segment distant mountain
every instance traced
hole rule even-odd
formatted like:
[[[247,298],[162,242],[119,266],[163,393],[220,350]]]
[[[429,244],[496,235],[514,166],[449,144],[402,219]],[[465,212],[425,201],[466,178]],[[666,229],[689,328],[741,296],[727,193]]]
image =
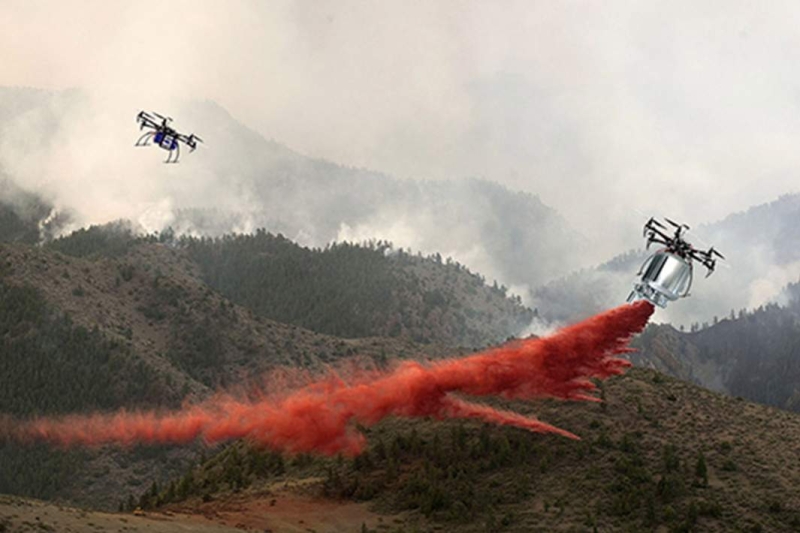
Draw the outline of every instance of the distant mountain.
[[[731,310],[752,309],[772,301],[784,303],[783,286],[800,278],[800,198],[800,194],[784,195],[774,202],[753,207],[745,212],[734,214],[718,222],[694,228],[687,234],[687,238],[698,247],[706,248],[712,245],[726,256],[726,260],[719,262],[715,273],[706,280],[703,267],[696,269],[692,294],[689,299],[671,304],[666,311],[659,310],[654,319],[688,327],[694,322],[700,323],[727,316]],[[618,256],[608,263],[576,272],[533,289],[531,295],[531,305],[536,306],[545,318],[560,321],[571,321],[623,302],[630,292],[639,267],[649,254],[642,249]]]
[[[156,179],[149,170],[138,176],[128,164],[113,177],[115,166],[129,160],[130,145],[137,132],[132,117],[100,117],[114,127],[113,149],[93,154],[85,171],[102,172],[96,180],[133,179],[153,184],[153,197],[147,197],[147,212],[131,217],[151,231],[168,227],[195,235],[218,236],[232,232],[251,233],[261,227],[305,245],[323,246],[333,241],[385,240],[398,247],[450,257],[519,293],[529,286],[538,286],[562,274],[564,264],[585,265],[586,240],[556,212],[531,194],[513,192],[493,182],[481,179],[458,179],[450,181],[401,180],[370,170],[350,168],[302,155],[247,128],[217,104],[208,101],[186,103],[170,112],[183,125],[203,134],[206,143],[181,163],[181,168]],[[20,161],[29,156],[46,162],[51,155],[54,139],[79,137],[81,146],[109,149],[109,136],[91,121],[101,114],[87,96],[74,92],[59,93],[7,88],[0,91],[0,167],[12,175],[15,168],[28,168]],[[61,210],[76,209],[69,198],[53,198]],[[129,140],[115,138],[124,134],[126,121],[130,121]],[[97,201],[112,204],[119,198],[103,198],[99,191]],[[89,213],[76,213],[79,223],[108,221],[79,219]],[[96,209],[106,218],[108,209]]]
[[[214,154],[205,155],[209,172],[234,193],[206,209],[178,209],[171,223],[176,231],[215,236],[235,230],[251,232],[260,227],[283,234],[303,244],[322,246],[334,240],[386,240],[397,246],[450,257],[487,276],[509,285],[534,285],[559,275],[565,261],[580,265],[577,249],[585,240],[554,210],[544,205],[535,195],[512,192],[496,183],[479,179],[436,181],[401,180],[373,171],[344,167],[327,161],[305,157],[273,141],[268,141],[237,121],[215,103],[203,102],[188,105],[183,112],[214,133]]]
[[[647,366],[699,384],[705,387],[764,404],[800,412],[800,314],[796,306],[785,309],[773,303],[751,312],[740,311],[720,320],[693,326],[692,331],[682,332],[668,325],[651,325],[633,344],[641,350],[631,355],[631,360],[641,366]]]

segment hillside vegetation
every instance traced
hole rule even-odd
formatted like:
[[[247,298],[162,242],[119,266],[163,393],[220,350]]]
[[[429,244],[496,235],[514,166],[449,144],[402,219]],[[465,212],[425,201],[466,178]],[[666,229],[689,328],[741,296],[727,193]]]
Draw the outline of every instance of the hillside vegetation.
[[[517,334],[529,324],[533,315],[518,299],[508,299],[505,288],[488,287],[483,278],[470,272],[460,264],[442,260],[438,255],[426,258],[411,255],[381,242],[356,245],[347,243],[333,244],[321,250],[304,248],[280,236],[260,231],[253,235],[231,236],[218,239],[184,239],[189,255],[199,265],[208,284],[233,301],[271,319],[346,338],[371,336],[404,337],[422,343],[438,342],[449,345],[482,346],[495,343]]]
[[[642,350],[631,357],[636,364],[654,368],[713,389],[761,403],[800,412],[800,362],[796,356],[800,351],[800,317],[794,300],[788,308],[771,304],[749,312],[741,310],[721,319],[714,317],[710,323],[694,324],[686,331],[680,331],[668,325],[651,325],[634,343]],[[796,286],[791,286],[790,291],[796,290]]]
[[[700,531],[723,532],[790,531],[800,527],[800,449],[794,445],[800,435],[800,416],[731,398],[643,369],[632,369],[627,375],[607,381],[602,390],[603,404],[540,402],[512,406],[526,413],[533,412],[583,437],[578,441],[474,423],[390,420],[366,431],[370,445],[366,453],[352,459],[286,458],[242,444],[229,447],[169,483],[152,486],[131,504],[235,518],[237,509],[255,508],[261,499],[277,509],[293,491],[343,501],[367,501],[371,509],[388,517],[380,529],[388,531]],[[269,527],[269,511],[258,526]]]
[[[137,238],[127,224],[118,223],[82,229],[48,243],[46,247],[74,257],[89,258],[119,258],[141,244],[164,244],[197,267],[202,281],[228,299],[266,318],[342,338],[381,337],[401,338],[424,344],[437,343],[452,346],[480,347],[503,341],[520,333],[530,324],[535,313],[522,305],[518,297],[511,297],[504,286],[488,285],[483,277],[472,273],[464,266],[438,255],[424,257],[393,249],[390,243],[372,242],[362,244],[336,243],[319,250],[303,247],[283,237],[260,230],[251,235],[229,235],[215,239],[183,237],[176,238],[172,232]]]
[[[222,243],[201,242],[175,247],[156,237],[136,238],[124,225],[107,228],[89,228],[41,247],[18,244],[0,245],[0,413],[20,417],[128,409],[174,408],[184,401],[201,399],[219,389],[241,389],[260,384],[264,373],[282,365],[317,370],[354,356],[380,366],[393,357],[430,357],[458,352],[442,343],[415,344],[411,337],[422,328],[402,330],[396,338],[379,338],[363,328],[361,339],[342,339],[271,319],[227,299],[204,281],[202,270],[191,254],[214,249]],[[0,447],[0,490],[35,497],[57,497],[94,506],[115,507],[118,492],[137,492],[144,477],[169,478],[195,453],[192,449],[166,448],[77,452],[4,443]],[[373,262],[358,274],[363,279],[384,279],[396,291],[405,273],[377,248],[345,246],[342,258],[333,252],[311,251],[264,233],[259,238],[278,245],[276,264],[285,267],[299,255],[303,261],[300,271],[313,266],[320,292],[325,280],[347,279],[348,267],[372,256]],[[454,321],[464,310],[452,311],[464,280],[479,280],[455,265],[440,264],[432,258],[420,270],[432,285],[455,275],[455,279],[421,324],[435,325],[436,312]],[[334,288],[336,306],[319,305],[325,312],[314,315],[321,323],[335,323],[334,314],[345,315],[376,294]],[[488,308],[526,313],[518,302],[503,299],[502,291],[481,285],[475,291]],[[287,304],[295,287],[312,309],[314,294],[302,291],[292,269],[286,269],[284,286],[272,302]],[[398,315],[412,317],[425,302],[405,292],[406,301],[388,295],[387,308],[395,301]],[[243,283],[253,291],[270,292],[244,277]],[[452,339],[456,334],[443,328],[437,338]],[[373,283],[369,290],[385,290]]]

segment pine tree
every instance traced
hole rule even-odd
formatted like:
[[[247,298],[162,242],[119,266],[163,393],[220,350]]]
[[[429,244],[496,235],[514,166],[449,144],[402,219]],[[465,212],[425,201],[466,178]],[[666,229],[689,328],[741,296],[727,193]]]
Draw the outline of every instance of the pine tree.
[[[704,456],[705,455],[700,451],[696,465],[695,472],[696,477],[700,479],[700,486],[704,487],[708,486],[708,474],[706,462]]]

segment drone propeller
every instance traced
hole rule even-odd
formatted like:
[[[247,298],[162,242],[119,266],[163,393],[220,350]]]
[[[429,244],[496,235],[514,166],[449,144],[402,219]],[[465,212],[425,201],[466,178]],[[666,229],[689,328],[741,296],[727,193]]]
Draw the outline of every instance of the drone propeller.
[[[714,272],[715,268],[716,262],[713,258],[708,261],[703,263],[704,265],[708,270],[705,277],[707,278]]]
[[[677,228],[684,228],[687,230],[691,229],[690,228],[689,226],[685,224],[681,224],[677,223],[670,219],[666,217],[664,217],[667,222]]]
[[[713,245],[708,251],[709,256],[714,255],[715,255],[722,259],[725,259],[725,257],[719,252],[713,248]]]
[[[153,111],[153,115],[154,115],[165,121],[169,121],[170,122],[174,120],[170,117],[166,117],[158,113],[154,112]]]
[[[643,236],[647,236],[648,232],[653,235],[657,234],[663,237],[667,237],[659,231],[658,227],[665,229],[663,225],[654,218],[651,217],[649,221],[644,225],[643,232]]]
[[[646,249],[650,249],[649,248],[652,243],[664,244],[663,245],[669,246],[667,239],[660,235],[657,235],[655,232],[651,231],[651,233],[647,236],[648,240],[646,245]]]
[[[137,120],[140,124],[140,130],[142,130],[146,127],[154,128],[158,128],[158,124],[152,116],[142,110],[137,116]]]
[[[190,147],[192,152],[197,148],[197,142],[203,142],[203,140],[194,134],[187,135],[180,135],[180,139],[184,142]]]

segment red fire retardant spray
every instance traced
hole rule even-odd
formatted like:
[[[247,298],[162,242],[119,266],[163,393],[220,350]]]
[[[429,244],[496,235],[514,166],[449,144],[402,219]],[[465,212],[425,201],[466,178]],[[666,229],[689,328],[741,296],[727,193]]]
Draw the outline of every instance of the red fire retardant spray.
[[[357,455],[365,446],[365,439],[355,425],[370,426],[387,417],[418,417],[474,419],[496,424],[513,426],[540,433],[552,433],[575,439],[576,435],[531,417],[467,401],[464,397],[499,397],[522,400],[545,398],[598,401],[592,393],[596,387],[589,378],[603,379],[622,373],[631,363],[617,356],[631,351],[628,344],[632,336],[644,329],[654,307],[646,301],[637,301],[602,313],[545,337],[514,341],[500,347],[466,357],[441,360],[427,364],[407,361],[386,372],[375,372],[345,379],[334,373],[277,395],[266,395],[256,400],[244,400],[221,394],[205,402],[170,413],[121,411],[113,414],[79,415],[12,423],[11,436],[22,441],[41,440],[64,446],[118,444],[187,443],[201,438],[208,443],[244,438],[258,445],[292,453],[308,453]]]

